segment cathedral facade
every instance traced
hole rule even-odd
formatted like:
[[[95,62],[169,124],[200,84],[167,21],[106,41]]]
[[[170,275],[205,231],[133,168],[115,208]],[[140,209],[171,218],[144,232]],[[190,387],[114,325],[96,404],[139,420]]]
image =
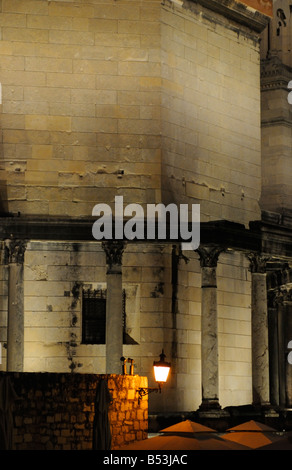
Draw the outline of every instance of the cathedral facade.
[[[1,370],[24,372],[122,373],[122,357],[131,359],[135,374],[146,376],[153,387],[152,364],[163,350],[172,367],[170,378],[161,395],[149,395],[149,412],[190,411],[200,409],[202,413],[250,403],[260,406],[291,406],[289,349],[290,337],[289,296],[291,245],[290,185],[291,107],[287,99],[291,76],[289,24],[291,9],[288,1],[238,0],[88,0],[84,1],[2,0],[1,5],[1,203],[1,279],[0,314]],[[115,229],[122,211],[125,223],[138,207],[144,212],[159,205],[163,208],[188,206],[190,216],[195,205],[200,208],[199,244],[184,250],[180,237],[126,237],[123,224],[120,238],[96,239],[93,228],[103,209],[110,208]]]

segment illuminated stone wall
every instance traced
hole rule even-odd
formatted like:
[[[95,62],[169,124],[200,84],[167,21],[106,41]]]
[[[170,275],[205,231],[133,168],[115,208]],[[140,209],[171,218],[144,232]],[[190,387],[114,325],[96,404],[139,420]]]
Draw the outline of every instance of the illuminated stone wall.
[[[141,440],[147,438],[148,420],[148,404],[147,397],[138,402],[138,388],[147,386],[147,378],[143,377],[126,375],[115,375],[103,376],[83,374],[49,374],[26,373],[22,374],[9,374],[10,379],[18,398],[13,404],[14,427],[13,436],[13,450],[92,450],[95,409],[96,388],[100,380],[105,379],[112,398],[108,413],[111,431],[112,449],[135,440]]]
[[[0,49],[2,94],[1,123],[2,136],[0,174],[2,212],[27,215],[74,216],[90,216],[94,205],[99,202],[112,203],[115,195],[122,195],[126,203],[168,202],[201,204],[201,220],[206,221],[223,219],[248,225],[249,221],[260,218],[259,200],[261,188],[260,130],[260,79],[258,35],[247,26],[203,6],[219,2],[108,0],[77,1],[2,0]],[[126,248],[123,258],[123,282],[127,294],[128,332],[138,344],[124,346],[125,356],[134,358],[137,373],[147,376],[152,386],[151,366],[163,347],[173,366],[170,382],[162,396],[149,396],[149,403],[153,411],[194,410],[199,406],[201,398],[201,325],[201,269],[197,254],[188,252],[189,262],[179,261],[177,286],[172,285],[171,246],[134,244]],[[105,256],[99,244],[29,241],[24,257],[24,367],[26,371],[105,373],[105,345],[81,345],[82,305],[73,295],[79,285],[105,286],[106,278]],[[250,282],[246,259],[238,253],[226,253],[218,266],[218,292],[221,405],[243,404],[250,400]],[[3,260],[0,299],[0,341],[5,345],[7,325],[7,267]],[[177,306],[172,310],[173,287],[177,287]],[[2,371],[6,366],[6,351],[3,347]]]
[[[97,0],[86,2],[33,0],[29,2],[4,0],[1,4],[1,40],[0,44],[2,96],[1,126],[2,130],[0,179],[2,212],[79,216],[90,216],[95,203],[111,202],[117,193],[122,194],[127,202],[154,202],[160,199],[160,66],[160,1],[137,2],[133,0]]]
[[[2,38],[0,45],[2,96],[1,128],[2,132],[0,179],[2,212],[78,216],[91,215],[93,206],[99,202],[112,203],[115,195],[123,195],[126,202],[144,203],[161,201],[161,189],[165,200],[184,200],[201,202],[203,220],[220,218],[247,223],[259,215],[258,201],[260,189],[259,44],[245,25],[239,33],[235,22],[194,2],[157,1],[137,2],[133,0],[114,1],[96,0],[83,3],[33,0],[29,2],[3,0],[1,4]],[[161,150],[163,154],[161,183]]]
[[[174,2],[166,1],[162,11],[162,72],[163,86],[162,103],[163,137],[162,152],[163,160],[162,169],[163,195],[166,201],[184,201],[201,203],[201,220],[225,219],[246,224],[251,220],[258,219],[260,215],[258,202],[261,189],[260,118],[260,96],[259,43],[253,39],[245,28],[240,32],[235,28],[233,23],[191,2],[186,2],[184,9]]]
[[[291,125],[292,121],[292,108],[288,100],[288,85],[292,76],[291,39],[291,3],[287,0],[276,0],[274,4],[274,17],[270,25],[269,31],[263,32],[262,63],[262,178],[263,183],[261,203],[263,210],[281,213],[290,213],[292,208],[291,199],[292,193],[291,180],[292,172],[290,160],[292,139]]]

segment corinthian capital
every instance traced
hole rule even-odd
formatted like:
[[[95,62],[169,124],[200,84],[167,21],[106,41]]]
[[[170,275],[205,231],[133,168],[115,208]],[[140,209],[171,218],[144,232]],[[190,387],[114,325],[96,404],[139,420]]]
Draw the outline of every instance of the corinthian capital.
[[[11,238],[13,239],[10,239],[5,242],[5,246],[6,262],[8,263],[23,264],[24,260],[24,255],[27,243],[25,240],[21,240],[15,239]]]
[[[112,270],[113,266],[121,266],[122,264],[122,257],[125,246],[125,242],[117,240],[114,240],[110,241],[106,241],[102,242],[102,246],[105,252],[106,256],[106,261],[110,270],[111,268]]]
[[[273,302],[274,300],[274,305],[279,305],[283,304],[287,302],[292,302],[292,284],[290,283],[285,285],[284,285],[277,289],[278,290],[274,293]]]
[[[220,247],[216,246],[201,246],[196,250],[198,254],[199,254],[201,267],[216,267],[217,265],[220,253],[224,251],[224,249]]]
[[[269,259],[269,257],[264,256],[259,253],[253,253],[253,252],[248,254],[248,258],[250,262],[250,268],[252,273],[266,273],[266,264]]]

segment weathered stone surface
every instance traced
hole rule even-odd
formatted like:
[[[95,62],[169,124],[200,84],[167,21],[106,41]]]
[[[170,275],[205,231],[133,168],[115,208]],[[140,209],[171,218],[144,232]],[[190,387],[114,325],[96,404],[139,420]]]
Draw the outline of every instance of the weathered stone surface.
[[[147,377],[120,375],[70,374],[26,373],[15,374],[11,373],[1,373],[0,378],[9,377],[18,397],[13,406],[14,419],[13,450],[92,450],[92,444],[96,389],[100,380],[105,379],[113,400],[109,407],[108,415],[110,423],[113,449],[130,441],[143,439],[147,438],[148,420],[148,401],[145,397],[139,404],[137,390],[141,387],[147,387]],[[127,412],[119,411],[127,404]]]

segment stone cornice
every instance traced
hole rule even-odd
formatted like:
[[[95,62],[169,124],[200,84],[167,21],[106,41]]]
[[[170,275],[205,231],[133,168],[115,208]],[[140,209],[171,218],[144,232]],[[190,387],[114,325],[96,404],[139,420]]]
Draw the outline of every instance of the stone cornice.
[[[183,3],[185,8],[187,3],[197,3],[210,10],[222,15],[227,19],[233,21],[246,27],[258,33],[262,32],[268,24],[270,17],[253,8],[252,8],[245,4],[234,0],[192,0],[190,1],[184,1]]]
[[[279,117],[279,118],[268,119],[268,120],[263,119],[261,122],[261,126],[263,127],[280,126],[292,127],[292,122],[291,120]]]
[[[281,60],[276,56],[272,56],[268,58],[261,61],[261,91],[268,91],[278,89],[282,89],[287,90],[287,86],[288,82],[292,79],[292,69],[281,62]]]

